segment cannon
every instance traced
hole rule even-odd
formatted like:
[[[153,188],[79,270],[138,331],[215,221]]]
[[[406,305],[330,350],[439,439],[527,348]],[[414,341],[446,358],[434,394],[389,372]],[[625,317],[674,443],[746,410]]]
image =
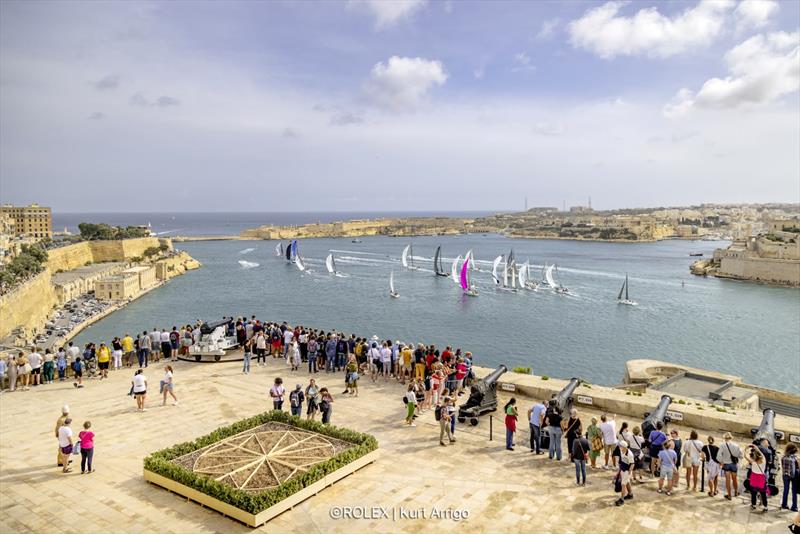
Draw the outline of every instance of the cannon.
[[[575,390],[581,383],[580,379],[573,377],[567,385],[557,394],[551,399],[550,404],[551,406],[555,406],[563,416],[568,417],[573,404],[573,394]]]
[[[507,371],[506,365],[500,365],[496,370],[473,384],[470,389],[470,395],[467,401],[459,407],[458,417],[458,421],[462,423],[469,419],[472,426],[478,425],[478,416],[490,411],[495,411],[497,407],[496,385],[499,377]]]
[[[783,432],[777,431],[774,430],[774,422],[775,414],[772,409],[767,408],[763,412],[762,422],[758,428],[751,429],[751,434],[753,437],[753,443],[758,445],[762,439],[766,438],[768,441],[771,449],[777,449],[777,442],[783,440],[784,436]]]
[[[546,413],[549,414],[554,411],[561,415],[564,419],[568,419],[573,405],[573,394],[575,390],[581,383],[579,378],[573,377],[567,385],[550,399]],[[551,438],[549,428],[546,427],[542,429],[540,437],[540,445],[544,448],[549,448]]]
[[[217,327],[224,326],[226,330],[230,320],[226,319],[212,323],[204,322],[200,327],[202,335],[208,335],[214,332]]]
[[[667,411],[673,399],[668,395],[662,395],[661,399],[654,411],[645,414],[645,418],[642,424],[642,435],[648,443],[650,432],[656,429],[656,424],[660,421],[665,427],[671,420],[667,413]]]

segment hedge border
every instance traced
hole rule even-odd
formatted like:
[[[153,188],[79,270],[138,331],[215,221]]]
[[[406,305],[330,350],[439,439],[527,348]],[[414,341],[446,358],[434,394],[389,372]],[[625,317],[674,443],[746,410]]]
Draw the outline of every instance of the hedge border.
[[[316,421],[302,419],[282,411],[273,410],[248,418],[218,429],[191,442],[185,442],[155,452],[144,458],[144,468],[152,472],[201,492],[209,496],[254,515],[259,513],[318,481],[331,473],[378,448],[378,441],[372,436],[344,428],[324,425]],[[189,469],[171,461],[176,458],[213,444],[234,435],[270,422],[282,423],[345,441],[355,445],[331,458],[313,466],[307,471],[275,487],[256,493],[248,492],[234,488],[206,476],[197,474]]]

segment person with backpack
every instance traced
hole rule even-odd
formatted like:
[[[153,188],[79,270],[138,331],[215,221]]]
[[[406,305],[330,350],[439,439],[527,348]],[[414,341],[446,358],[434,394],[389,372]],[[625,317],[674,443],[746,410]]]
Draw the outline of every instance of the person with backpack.
[[[417,404],[415,389],[413,381],[408,384],[407,391],[403,399],[406,406],[406,410],[407,414],[405,420],[405,424],[408,426],[416,426],[414,422],[414,417]]]
[[[631,481],[631,474],[633,470],[635,461],[632,453],[629,449],[629,444],[624,440],[620,440],[618,444],[620,451],[618,470],[618,474],[620,486],[620,498],[614,504],[619,506],[624,504],[625,500],[633,499]]]
[[[792,496],[792,504],[791,511],[796,512],[798,511],[797,501],[798,489],[800,482],[800,464],[797,457],[798,448],[796,444],[792,443],[788,443],[785,449],[783,457],[781,461],[782,475],[783,480],[782,509],[788,509],[788,496],[790,492]]]
[[[72,385],[76,388],[83,388],[82,382],[83,368],[83,362],[81,361],[81,357],[76,357],[75,361],[72,364],[72,368],[75,379]]]
[[[655,430],[652,430],[647,438],[647,442],[649,443],[649,452],[651,461],[650,468],[650,472],[654,477],[659,470],[659,454],[663,448],[665,443],[667,440],[667,436],[663,431],[663,424],[661,421],[657,421]]]
[[[176,363],[178,360],[178,350],[180,346],[181,337],[178,331],[176,326],[173,326],[172,331],[169,333],[168,338],[170,347],[171,361]]]
[[[747,453],[744,458],[749,463],[750,473],[748,478],[749,490],[751,494],[751,510],[755,510],[758,496],[760,495],[764,513],[768,512],[768,484],[767,467],[768,463],[766,458],[762,453],[759,447],[753,444],[747,446]]]
[[[290,393],[289,397],[291,414],[294,416],[300,417],[302,413],[302,408],[305,397],[302,388],[301,384],[296,384],[295,390]]]
[[[516,405],[516,399],[512,397],[506,404],[504,407],[506,435],[506,449],[512,451],[514,450],[514,434],[516,431],[516,424],[518,415],[518,411]]]
[[[738,464],[742,457],[742,452],[739,446],[734,442],[732,442],[732,436],[730,432],[726,432],[723,437],[724,442],[719,448],[717,456],[717,460],[720,465],[725,477],[726,492],[725,499],[732,500],[732,496],[739,496],[738,485]]]
[[[285,389],[282,384],[282,378],[276,377],[272,386],[269,391],[270,396],[273,402],[273,410],[277,410],[282,411],[282,406],[284,401]]]
[[[450,398],[444,398],[442,404],[435,408],[435,419],[440,423],[440,445],[445,447],[444,436],[447,435],[450,444],[454,443],[456,440],[452,435],[450,421],[451,416],[448,407],[450,403]]]

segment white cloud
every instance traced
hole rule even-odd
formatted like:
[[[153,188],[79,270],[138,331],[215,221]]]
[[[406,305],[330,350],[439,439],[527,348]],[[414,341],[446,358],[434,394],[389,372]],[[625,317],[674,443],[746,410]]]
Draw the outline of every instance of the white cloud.
[[[386,63],[380,62],[373,67],[370,77],[364,88],[371,100],[379,106],[398,111],[413,110],[422,102],[433,87],[443,85],[448,77],[440,61],[427,59],[392,56]]]
[[[526,52],[520,52],[514,55],[514,61],[515,65],[512,69],[513,72],[530,71],[535,71],[536,67],[531,63],[531,59]]]
[[[741,106],[765,104],[776,100],[785,95],[798,91],[800,87],[800,33],[773,32],[754,36],[733,48],[724,57],[731,75],[724,78],[712,78],[706,81],[696,95],[686,88],[681,89],[664,109],[665,116],[672,117],[685,114],[692,108],[736,108]]]
[[[545,40],[550,38],[554,35],[555,31],[560,23],[560,18],[554,18],[543,21],[541,25],[539,30],[536,35],[536,39],[541,40]]]
[[[744,30],[751,28],[760,28],[766,25],[772,15],[779,10],[778,2],[771,0],[742,0],[734,12],[737,29]]]
[[[654,7],[642,9],[630,17],[618,15],[625,2],[614,1],[586,11],[582,17],[569,23],[568,29],[573,47],[585,49],[605,59],[611,59],[619,55],[628,56],[640,55],[654,57],[667,57],[708,45],[721,32],[727,11],[733,6],[732,0],[703,0],[695,6],[687,9],[672,17],[664,16]]]
[[[412,17],[415,13],[423,8],[426,4],[428,0],[348,0],[348,8],[363,10],[368,12],[375,17],[375,30],[381,30],[393,26],[402,20]]]

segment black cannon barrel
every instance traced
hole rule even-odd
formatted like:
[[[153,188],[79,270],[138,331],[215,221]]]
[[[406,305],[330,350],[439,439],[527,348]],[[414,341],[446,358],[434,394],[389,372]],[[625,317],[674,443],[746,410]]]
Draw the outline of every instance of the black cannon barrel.
[[[501,365],[497,367],[494,371],[482,379],[486,384],[490,386],[496,383],[500,376],[507,372],[507,367],[501,364]]]
[[[216,321],[218,322],[210,323],[204,322],[201,326],[201,334],[206,335],[212,333],[217,327],[221,326],[225,326],[229,324],[231,320],[225,319],[227,320]]]
[[[651,413],[647,415],[642,424],[642,431],[645,438],[647,440],[651,431],[656,429],[656,425],[659,420],[663,424],[668,423],[670,419],[666,414],[669,407],[672,401],[672,397],[668,395],[662,395],[661,399],[658,405]]]
[[[572,403],[572,397],[575,390],[580,384],[581,382],[579,378],[573,377],[570,381],[554,398],[555,404],[561,412],[566,414],[571,407]]]
[[[768,408],[763,411],[763,415],[761,423],[759,427],[751,431],[754,438],[754,444],[765,438],[768,440],[772,449],[777,449],[777,444],[776,433],[774,429],[774,424],[775,412],[771,409]]]

